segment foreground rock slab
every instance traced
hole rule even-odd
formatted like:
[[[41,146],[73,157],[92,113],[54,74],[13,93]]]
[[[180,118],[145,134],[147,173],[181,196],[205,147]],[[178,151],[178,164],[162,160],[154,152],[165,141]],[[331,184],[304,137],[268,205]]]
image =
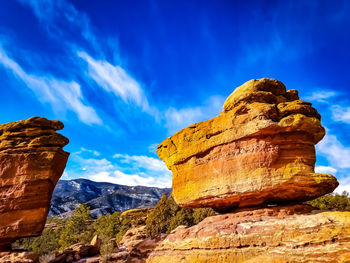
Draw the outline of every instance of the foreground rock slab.
[[[0,252],[0,263],[39,263],[39,257],[36,253],[32,252],[24,251],[11,251],[7,252]]]
[[[70,141],[62,135],[55,132],[62,129],[65,126],[59,121],[51,121],[44,118],[34,117],[27,120],[19,121],[0,125],[0,234],[0,251],[8,249],[11,243],[19,238],[40,235],[44,227],[49,209],[53,190],[57,182],[63,173],[69,154],[62,149]]]
[[[321,125],[319,113],[314,109],[310,103],[300,100],[296,90],[287,90],[282,82],[272,79],[250,80],[238,88],[227,98],[222,111],[216,118],[194,124],[180,131],[163,141],[157,148],[158,155],[172,171],[173,177],[173,195],[177,203],[182,207],[188,208],[205,207],[212,207],[218,210],[226,210],[237,207],[255,206],[264,203],[277,203],[289,201],[303,201],[312,199],[333,191],[338,185],[336,178],[331,175],[314,173],[314,167],[316,158],[314,145],[323,138],[325,131]]]
[[[326,212],[312,211],[311,207],[303,205],[295,205],[293,206],[263,208],[255,210],[220,215],[207,218],[197,225],[189,228],[180,226],[154,249],[146,261],[150,263],[161,263],[194,262],[198,263],[205,262],[215,263],[262,262],[288,263],[299,262],[350,262],[350,212]]]

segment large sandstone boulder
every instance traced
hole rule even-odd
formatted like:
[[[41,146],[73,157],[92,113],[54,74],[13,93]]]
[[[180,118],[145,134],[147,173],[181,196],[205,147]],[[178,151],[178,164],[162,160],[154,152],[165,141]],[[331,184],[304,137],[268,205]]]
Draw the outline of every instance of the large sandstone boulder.
[[[253,263],[270,262],[274,263],[317,262],[331,263],[350,262],[350,212],[328,212],[312,211],[311,207],[303,205],[292,205],[294,206],[260,208],[255,210],[219,215],[207,218],[200,223],[190,228],[179,227],[156,247],[149,256],[146,262],[151,263],[185,262],[190,263],[231,263],[248,262]]]
[[[49,210],[52,193],[57,182],[63,173],[69,154],[61,149],[70,141],[66,138],[54,131],[63,129],[64,125],[59,121],[50,121],[44,118],[34,117],[27,120],[8,123],[0,125],[0,234],[0,251],[8,248],[13,241],[19,238],[40,235],[44,227],[47,215]]]
[[[333,191],[338,185],[336,178],[327,174],[318,174],[314,172],[315,156],[315,144],[323,138],[325,130],[321,125],[319,113],[307,102],[300,100],[296,90],[287,90],[282,82],[272,79],[250,80],[239,87],[229,96],[224,104],[222,112],[215,118],[194,124],[180,131],[163,141],[157,148],[158,155],[166,164],[173,174],[173,195],[177,203],[182,207],[188,208],[203,207],[212,207],[218,210],[226,210],[231,208],[253,206],[265,203],[277,203],[289,201],[302,201],[309,200]]]

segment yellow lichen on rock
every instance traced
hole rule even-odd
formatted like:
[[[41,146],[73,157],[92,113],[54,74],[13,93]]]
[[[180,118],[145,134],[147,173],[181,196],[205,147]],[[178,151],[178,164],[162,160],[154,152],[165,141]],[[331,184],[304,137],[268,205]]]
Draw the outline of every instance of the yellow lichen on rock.
[[[331,175],[324,176],[314,175],[314,167],[316,159],[314,145],[323,138],[325,131],[321,124],[319,114],[310,103],[299,100],[297,91],[293,90],[287,91],[282,82],[272,79],[250,80],[238,88],[225,101],[222,112],[215,118],[194,124],[176,133],[162,142],[157,148],[158,155],[166,164],[173,174],[173,194],[176,201],[181,207],[199,207],[208,206],[220,209],[258,205],[264,203],[272,203],[290,201],[300,201],[309,200],[333,191],[338,184],[337,180]]]

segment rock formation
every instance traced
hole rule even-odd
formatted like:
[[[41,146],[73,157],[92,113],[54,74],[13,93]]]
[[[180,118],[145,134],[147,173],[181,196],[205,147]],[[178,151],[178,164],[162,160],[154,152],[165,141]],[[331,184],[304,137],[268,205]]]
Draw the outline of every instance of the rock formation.
[[[307,262],[330,263],[350,262],[350,212],[330,212],[310,211],[313,209],[305,205],[294,205],[290,206],[261,208],[254,210],[231,213],[209,217],[193,227],[188,228],[181,226],[176,229],[152,251],[146,262],[151,263],[166,263],[171,262],[202,263],[206,262],[215,263],[231,263],[248,262],[253,263],[267,262],[282,263]]]
[[[163,141],[157,148],[158,155],[166,164],[173,174],[173,194],[175,201],[183,208],[212,207],[217,210],[226,210],[238,207],[256,206],[265,203],[275,204],[284,202],[309,200],[333,191],[338,185],[336,178],[331,175],[314,173],[314,167],[316,159],[314,145],[323,138],[325,131],[321,125],[319,113],[307,102],[300,100],[296,90],[287,90],[282,82],[272,79],[250,80],[239,87],[229,96],[224,104],[222,112],[215,118],[194,124],[180,131]]]
[[[50,260],[49,259],[49,263],[56,263],[77,262],[91,262],[89,263],[96,262],[100,262],[98,256],[97,256],[100,252],[100,248],[102,240],[96,235],[92,239],[90,244],[79,243],[72,245],[64,250],[56,252],[54,258]]]
[[[59,121],[50,121],[44,118],[34,117],[27,120],[13,122],[0,125],[0,234],[0,250],[7,249],[13,241],[22,237],[26,237],[40,235],[44,227],[49,209],[52,193],[56,184],[64,170],[69,154],[61,149],[68,144],[69,140],[55,131],[63,128],[65,126]]]

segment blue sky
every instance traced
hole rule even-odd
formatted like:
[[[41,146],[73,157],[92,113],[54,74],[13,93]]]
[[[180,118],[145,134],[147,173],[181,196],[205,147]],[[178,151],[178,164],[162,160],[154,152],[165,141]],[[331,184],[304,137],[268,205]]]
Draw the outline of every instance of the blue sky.
[[[312,102],[321,114],[327,134],[323,141],[317,145],[317,171],[335,174],[341,184],[337,191],[350,190],[350,88],[348,78],[350,65],[350,1],[223,1],[162,1],[150,0],[108,1],[28,0],[10,1],[2,0],[0,12],[0,70],[1,86],[0,123],[40,116],[64,121],[65,127],[62,133],[70,139],[70,143],[65,149],[71,153],[63,179],[83,177],[95,180],[132,185],[171,186],[171,174],[157,157],[155,151],[156,145],[168,136],[192,123],[213,117],[219,113],[226,97],[238,86],[251,79],[266,77],[279,79],[290,89],[298,89],[301,98]]]

